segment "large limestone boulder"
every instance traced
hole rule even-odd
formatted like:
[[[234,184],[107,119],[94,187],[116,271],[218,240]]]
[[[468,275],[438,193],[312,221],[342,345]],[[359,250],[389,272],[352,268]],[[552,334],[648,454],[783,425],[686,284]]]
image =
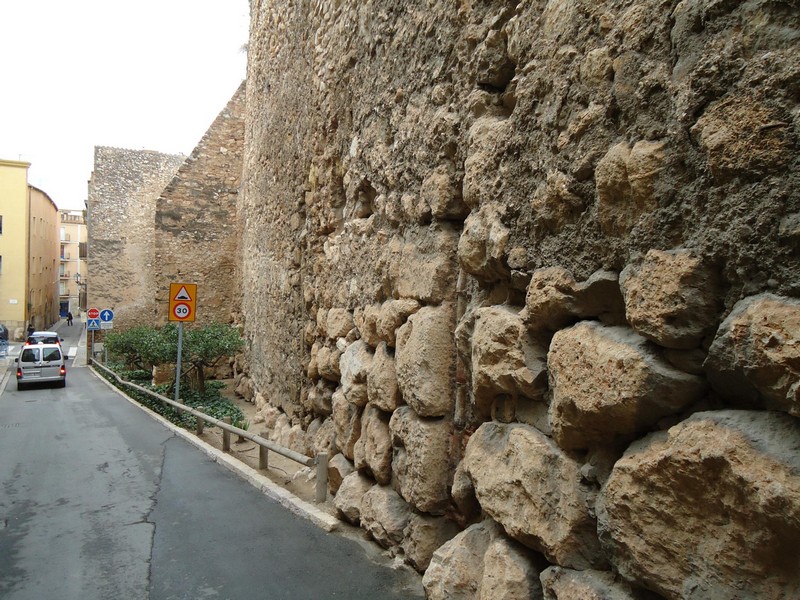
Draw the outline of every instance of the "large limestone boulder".
[[[469,440],[463,461],[465,469],[472,479],[477,498],[486,514],[499,522],[510,536],[528,546],[543,553],[551,562],[564,566],[581,569],[602,566],[604,562],[597,538],[595,521],[589,509],[591,497],[590,490],[581,483],[580,464],[561,451],[549,438],[530,426],[519,424],[503,424],[491,422],[482,424]]]
[[[716,326],[719,301],[718,278],[716,272],[699,257],[688,250],[662,251],[650,249],[641,264],[632,264],[625,268],[620,275],[620,283],[624,294],[627,320],[636,332],[662,346],[675,349],[689,349],[697,347],[706,335],[712,332]]]
[[[481,280],[489,282],[496,281],[506,278],[510,274],[505,257],[510,233],[509,229],[503,224],[502,219],[505,210],[497,203],[491,203],[481,207],[477,212],[471,213],[465,222],[463,231],[458,243],[458,258],[464,270]]]
[[[677,370],[657,354],[648,341],[628,328],[604,326],[596,322],[585,321],[555,334],[547,357],[552,396],[550,415],[554,438],[563,449],[576,449],[607,445],[631,439],[646,431],[663,417],[677,413],[705,394],[704,379]]]
[[[479,600],[538,600],[542,598],[542,589],[539,577],[539,568],[530,557],[530,552],[516,542],[503,537],[493,541],[488,547],[484,555],[484,568],[478,596]]]
[[[344,479],[355,471],[355,466],[340,453],[336,453],[328,462],[328,488],[332,495],[336,495],[340,488]]]
[[[714,178],[721,184],[735,177],[749,176],[755,178],[778,172],[786,168],[793,154],[793,142],[782,125],[784,117],[782,111],[749,92],[742,92],[728,95],[716,102],[710,104],[691,130],[691,134],[707,154],[709,167]],[[763,127],[769,123],[780,124],[776,127]]]
[[[513,132],[513,128],[508,119],[492,114],[485,114],[476,119],[469,131],[467,156],[464,163],[463,197],[466,204],[473,209],[477,209],[482,205],[495,199],[497,186],[502,178],[498,169],[502,156],[500,149]]]
[[[480,515],[481,511],[481,507],[477,499],[473,483],[469,474],[465,471],[463,459],[457,466],[454,473],[451,489],[451,497],[460,514],[467,523],[476,520]]]
[[[472,388],[474,402],[479,413],[488,416],[494,399],[499,395],[523,396],[530,399],[541,400],[547,388],[546,349],[537,343],[529,333],[518,313],[506,307],[486,307],[475,311],[474,329],[471,344]]]
[[[330,381],[338,383],[340,376],[340,364],[341,352],[337,347],[319,346],[316,354],[316,369],[320,377]]]
[[[448,489],[452,479],[451,452],[452,422],[446,419],[428,419],[419,417],[413,410],[406,406],[397,409],[393,414],[389,425],[392,433],[393,449],[393,459],[392,468],[396,479],[394,483],[401,495],[418,510],[434,514],[442,514],[449,505]]]
[[[400,258],[395,288],[399,298],[409,298],[428,303],[440,303],[450,297],[454,288],[456,279],[456,249],[458,242],[458,234],[450,228],[444,227],[436,231],[429,232],[406,241]]]
[[[347,336],[351,329],[355,326],[352,313],[346,309],[342,308],[332,308],[327,313],[325,323],[325,330],[328,336],[333,339]]]
[[[398,382],[403,398],[420,416],[437,417],[452,414],[454,401],[453,384],[455,368],[454,314],[453,307],[449,302],[438,306],[426,306],[410,317],[397,333],[397,347],[395,357]]]
[[[308,364],[306,367],[306,373],[309,379],[317,379],[319,376],[319,366],[317,359],[321,345],[318,340],[311,345],[311,349],[308,354]]]
[[[253,381],[248,377],[244,375],[235,389],[235,394],[241,397],[248,402],[252,402],[255,395],[255,387]]]
[[[515,73],[515,63],[508,57],[506,34],[498,30],[490,30],[483,41],[476,50],[476,69],[475,78],[478,83],[485,86],[491,86],[497,88],[505,88]]]
[[[389,413],[393,412],[403,402],[397,378],[394,353],[390,351],[386,342],[380,342],[375,351],[367,376],[367,389],[369,402],[379,409]]]
[[[618,236],[625,235],[634,227],[641,216],[655,210],[658,205],[657,185],[659,177],[665,166],[666,158],[666,142],[641,140],[631,147],[625,142],[613,146],[599,162],[595,171],[598,221],[604,234]]]
[[[318,418],[314,420],[307,430],[310,446],[311,455],[315,456],[321,452],[325,452],[330,456],[337,453],[335,438],[335,426],[332,418]]]
[[[334,500],[334,504],[340,515],[348,521],[354,524],[359,524],[361,516],[361,509],[363,496],[375,485],[373,480],[357,471],[353,471],[344,477],[336,493]]]
[[[406,321],[409,316],[415,313],[421,308],[421,304],[416,300],[409,298],[402,298],[388,301],[381,306],[376,325],[378,336],[390,347],[394,348],[396,344],[396,332]]]
[[[538,576],[540,567],[528,551],[503,535],[501,527],[489,520],[470,526],[436,551],[423,578],[427,600],[537,600],[542,598],[542,591]]]
[[[361,416],[362,410],[355,404],[348,400],[340,387],[332,396],[332,417],[334,426],[336,447],[349,459],[354,460],[354,447],[361,433]]]
[[[361,339],[349,344],[340,357],[340,367],[342,390],[347,399],[361,408],[368,402],[367,386],[367,378],[373,356],[370,346]]]
[[[544,570],[540,575],[540,580],[542,584],[544,600],[642,600],[643,595],[609,571],[586,570],[579,571],[553,566]]]
[[[763,293],[738,302],[719,328],[704,365],[713,388],[725,398],[747,406],[763,406],[770,409],[785,411],[800,418],[800,334],[800,300]]]
[[[423,577],[422,581],[427,600],[475,600],[478,596],[484,565],[483,559],[490,543],[501,535],[501,530],[497,524],[490,520],[485,521],[471,526],[438,549],[433,555],[428,568]]]
[[[360,515],[362,527],[368,531],[378,544],[386,548],[393,546],[399,546],[403,541],[404,533],[412,514],[411,507],[390,487],[375,485],[365,493],[361,500]]]
[[[387,485],[391,482],[392,468],[392,445],[389,427],[389,415],[370,404],[364,410],[361,421],[362,425],[361,435],[354,447],[354,461],[357,469],[369,471],[380,485]]]
[[[414,513],[410,518],[404,533],[402,547],[407,561],[417,570],[422,573],[428,568],[433,554],[436,550],[459,533],[460,529],[456,524],[446,518]]]
[[[438,219],[452,219],[459,220],[464,218],[469,213],[469,209],[463,202],[461,190],[461,183],[457,176],[454,165],[450,162],[445,162],[434,169],[431,173],[426,176],[421,185],[420,192],[421,198],[430,208],[432,216]]]
[[[380,305],[373,304],[354,311],[353,320],[359,332],[361,339],[372,347],[376,347],[380,341],[377,328],[377,323],[380,312]]]
[[[570,189],[575,183],[569,176],[559,170],[552,170],[547,173],[546,181],[541,183],[535,191],[531,200],[531,205],[536,223],[540,227],[554,232],[562,229],[569,223],[574,222],[585,209],[585,201]],[[597,105],[591,107],[596,110]]]
[[[324,380],[318,380],[316,385],[308,390],[308,404],[312,412],[317,415],[323,416],[329,416],[332,411],[332,396],[334,391],[329,384],[325,384]]]
[[[800,589],[800,554],[796,551],[800,542],[800,422],[783,413],[730,410],[698,413],[667,431],[656,433],[634,444],[615,465],[598,502],[599,531],[615,566],[623,576],[669,598],[794,598]]]
[[[590,278],[583,282],[577,282],[569,271],[561,267],[549,267],[534,271],[527,289],[525,308],[520,312],[520,316],[532,331],[556,331],[580,319],[597,318],[611,324],[624,322],[624,304],[616,273],[608,271],[597,271]]]

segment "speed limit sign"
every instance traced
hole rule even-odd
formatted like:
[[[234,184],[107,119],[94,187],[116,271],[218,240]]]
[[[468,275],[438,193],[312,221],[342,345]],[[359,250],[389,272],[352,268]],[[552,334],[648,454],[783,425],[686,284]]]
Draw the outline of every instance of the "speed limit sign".
[[[170,293],[169,320],[172,321],[185,322],[183,321],[191,322],[195,321],[196,300],[197,285],[188,283],[170,283]]]
[[[188,320],[192,313],[191,308],[188,304],[184,303],[177,303],[173,308],[173,314],[176,319],[181,320]]]

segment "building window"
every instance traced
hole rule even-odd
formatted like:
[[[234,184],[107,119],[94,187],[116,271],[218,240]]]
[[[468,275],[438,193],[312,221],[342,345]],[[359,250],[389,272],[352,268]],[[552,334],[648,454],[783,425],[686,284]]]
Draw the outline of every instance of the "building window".
[[[0,235],[2,235],[3,229],[3,217],[4,216],[0,215]]]

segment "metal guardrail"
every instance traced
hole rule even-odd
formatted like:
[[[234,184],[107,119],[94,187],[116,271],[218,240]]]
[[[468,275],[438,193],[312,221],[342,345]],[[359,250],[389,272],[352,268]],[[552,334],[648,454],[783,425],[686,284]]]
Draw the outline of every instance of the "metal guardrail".
[[[268,452],[272,451],[293,461],[308,467],[316,466],[316,502],[320,503],[325,501],[327,497],[328,475],[328,456],[326,452],[319,453],[314,457],[309,457],[275,443],[258,435],[236,427],[230,423],[230,417],[220,420],[154,392],[146,388],[125,380],[96,360],[90,359],[91,364],[105,372],[122,385],[132,388],[176,409],[193,415],[197,420],[196,432],[198,436],[203,433],[204,422],[219,427],[223,430],[223,451],[230,451],[230,434],[232,433],[255,443],[259,446],[259,470],[268,470]]]

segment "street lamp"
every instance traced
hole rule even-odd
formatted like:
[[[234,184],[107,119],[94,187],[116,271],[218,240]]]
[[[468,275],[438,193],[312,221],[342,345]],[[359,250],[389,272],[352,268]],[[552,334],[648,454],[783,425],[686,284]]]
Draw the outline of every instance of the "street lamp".
[[[83,310],[83,306],[85,303],[85,298],[86,290],[88,283],[81,283],[81,274],[77,271],[74,276],[74,280],[79,289],[78,290],[79,301],[78,302],[78,307],[79,311]],[[84,297],[84,302],[81,302],[81,291],[83,291]],[[83,288],[83,290],[80,289]]]

